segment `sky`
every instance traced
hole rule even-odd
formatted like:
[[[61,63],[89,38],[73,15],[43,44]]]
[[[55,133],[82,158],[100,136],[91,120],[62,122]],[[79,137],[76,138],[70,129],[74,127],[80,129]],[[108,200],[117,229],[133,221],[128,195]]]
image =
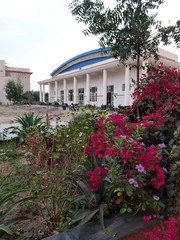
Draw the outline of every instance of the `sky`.
[[[83,24],[79,24],[72,15],[68,7],[71,0],[0,0],[0,59],[6,62],[7,66],[14,67],[19,67],[30,68],[30,71],[34,73],[31,76],[31,90],[39,90],[39,86],[37,82],[51,77],[50,75],[53,70],[66,61],[75,56],[84,52],[99,48],[98,41],[98,37],[92,36],[84,36],[82,31],[86,28]],[[180,0],[165,0],[158,10],[158,15],[157,20],[161,20],[166,27],[169,24],[173,24],[180,19]],[[180,49],[176,48],[175,44],[168,46],[159,46],[162,48],[178,55],[180,63]],[[113,6],[116,2],[116,0],[104,0],[106,6]]]

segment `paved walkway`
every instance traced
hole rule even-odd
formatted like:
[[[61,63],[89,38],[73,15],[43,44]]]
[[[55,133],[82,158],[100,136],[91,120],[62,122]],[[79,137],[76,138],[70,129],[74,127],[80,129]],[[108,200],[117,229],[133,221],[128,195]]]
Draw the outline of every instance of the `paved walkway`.
[[[2,135],[5,129],[13,126],[21,126],[17,123],[7,124],[2,123],[4,124],[0,124],[0,141],[3,140],[8,140],[13,138],[17,136],[15,134],[11,134],[7,133],[7,135],[4,139]],[[55,127],[56,125],[56,121],[51,121],[51,127]],[[68,121],[64,121],[64,123],[62,120],[61,124],[64,125],[68,124]]]
[[[3,133],[5,129],[13,126],[19,126],[19,124],[15,123],[11,123],[13,124],[0,124],[0,140],[8,140],[17,136],[14,134],[9,134],[7,131],[7,136],[5,137],[3,137]]]

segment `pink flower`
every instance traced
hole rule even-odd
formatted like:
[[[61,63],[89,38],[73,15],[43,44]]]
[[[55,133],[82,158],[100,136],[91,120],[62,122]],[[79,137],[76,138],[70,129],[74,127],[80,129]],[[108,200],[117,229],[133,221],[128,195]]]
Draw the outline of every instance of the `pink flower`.
[[[131,178],[127,181],[131,184],[134,184],[135,182],[134,178]]]
[[[139,165],[136,165],[136,170],[138,170],[140,172],[146,173],[145,169],[141,164],[137,164]]]
[[[155,201],[159,201],[159,197],[155,195],[154,194],[153,198]]]
[[[166,148],[166,146],[163,142],[162,144],[158,144],[158,146],[162,148]]]

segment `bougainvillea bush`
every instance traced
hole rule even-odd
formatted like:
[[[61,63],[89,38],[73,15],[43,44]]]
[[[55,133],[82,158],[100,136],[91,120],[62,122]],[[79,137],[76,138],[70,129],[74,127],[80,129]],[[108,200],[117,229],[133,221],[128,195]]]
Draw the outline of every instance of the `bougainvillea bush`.
[[[142,77],[139,90],[135,89],[133,96],[134,100],[132,107],[127,111],[127,115],[112,114],[107,117],[101,117],[96,124],[88,145],[86,145],[84,153],[88,160],[92,159],[92,155],[95,157],[98,164],[94,169],[87,171],[87,175],[89,179],[88,186],[89,190],[97,195],[103,189],[104,199],[110,210],[122,213],[127,213],[150,210],[154,212],[153,216],[160,216],[161,209],[165,207],[164,201],[164,197],[168,197],[172,201],[176,201],[175,197],[177,193],[175,187],[175,180],[172,176],[172,168],[180,156],[179,152],[180,148],[176,132],[178,128],[178,119],[176,113],[178,109],[178,103],[180,100],[180,73],[175,69],[167,68],[162,65],[149,68],[147,74]],[[169,231],[155,228],[155,232],[159,230],[159,236],[168,237]],[[140,117],[136,116],[137,106],[139,107]],[[152,239],[154,232],[145,235]],[[164,222],[165,224],[172,221],[171,219]],[[150,220],[145,215],[145,221]],[[177,229],[174,223],[174,229]]]
[[[158,212],[164,205],[158,195],[159,189],[165,185],[165,169],[163,168],[162,157],[162,145],[156,146],[152,145],[147,147],[143,142],[141,137],[144,130],[144,127],[129,122],[129,121],[126,115],[113,114],[106,117],[102,117],[97,121],[94,132],[90,137],[90,144],[85,147],[84,153],[88,158],[93,154],[99,164],[99,166],[92,170],[87,172],[89,179],[89,183],[88,188],[93,192],[98,192],[101,185],[104,181],[106,186],[105,188],[107,199],[111,209],[111,205],[116,207],[122,213],[144,211],[148,209],[153,209]]]
[[[178,102],[180,102],[180,72],[177,71],[177,69],[163,66],[163,63],[158,66],[153,66],[148,68],[147,74],[143,75],[141,78],[139,89],[136,88],[133,94],[134,101],[132,105],[128,111],[128,115],[133,121],[140,121],[148,128],[149,132],[147,142],[156,144],[160,142],[160,141],[170,146],[174,144],[173,139],[173,134],[177,127],[177,116]],[[138,105],[140,115],[140,119],[137,119],[137,107]]]
[[[128,213],[133,213],[149,211],[155,213],[143,219],[147,222],[152,218],[160,217],[164,208],[167,207],[165,203],[163,191],[168,183],[169,179],[167,176],[171,171],[176,159],[173,156],[178,154],[177,146],[173,146],[172,151],[167,151],[165,143],[146,145],[144,141],[144,133],[148,130],[148,126],[142,122],[131,123],[126,115],[114,114],[102,117],[96,122],[94,130],[91,135],[89,141],[84,150],[84,154],[87,158],[84,164],[85,168],[87,165],[88,189],[93,193],[103,195],[102,203],[106,203],[108,208],[111,213],[120,212],[121,214]],[[157,228],[162,230],[159,236],[167,236],[170,230],[164,230]],[[164,152],[168,157],[168,165],[167,162],[167,158],[164,160]],[[95,158],[96,160],[96,165],[90,162]],[[171,182],[171,192],[175,186]],[[150,234],[146,234],[146,237],[151,237],[154,233]],[[176,224],[174,224],[174,228],[176,231]],[[167,238],[172,240],[174,238]]]

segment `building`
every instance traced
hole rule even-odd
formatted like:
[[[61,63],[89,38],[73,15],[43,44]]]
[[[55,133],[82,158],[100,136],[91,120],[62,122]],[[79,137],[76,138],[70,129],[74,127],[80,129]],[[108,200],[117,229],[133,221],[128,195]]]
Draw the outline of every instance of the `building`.
[[[51,78],[38,82],[40,86],[40,101],[45,102],[45,85],[48,85],[49,102],[53,102],[57,101],[63,103],[72,104],[84,104],[82,105],[90,104],[95,105],[98,107],[105,105],[112,104],[116,107],[120,105],[124,106],[131,105],[132,101],[131,94],[134,89],[134,87],[132,79],[136,80],[136,68],[130,68],[131,65],[136,63],[132,60],[129,60],[126,67],[117,60],[110,56],[110,50],[108,47],[105,53],[100,49],[89,51],[74,57],[57,67],[51,74]],[[160,60],[155,63],[153,59],[148,59],[147,63],[157,65],[162,62],[166,66],[170,66],[180,70],[180,64],[178,61],[178,56],[164,50],[159,49]],[[146,63],[141,61],[141,64],[145,66]],[[141,70],[141,74],[146,70]]]
[[[24,92],[29,91],[30,91],[30,75],[33,73],[29,71],[31,70],[27,68],[22,68],[10,67],[6,66],[6,64],[4,60],[0,60],[0,103],[3,104],[8,104],[9,102],[10,101],[6,98],[5,87],[8,81],[11,80],[15,81],[17,83],[21,83],[23,87]]]

